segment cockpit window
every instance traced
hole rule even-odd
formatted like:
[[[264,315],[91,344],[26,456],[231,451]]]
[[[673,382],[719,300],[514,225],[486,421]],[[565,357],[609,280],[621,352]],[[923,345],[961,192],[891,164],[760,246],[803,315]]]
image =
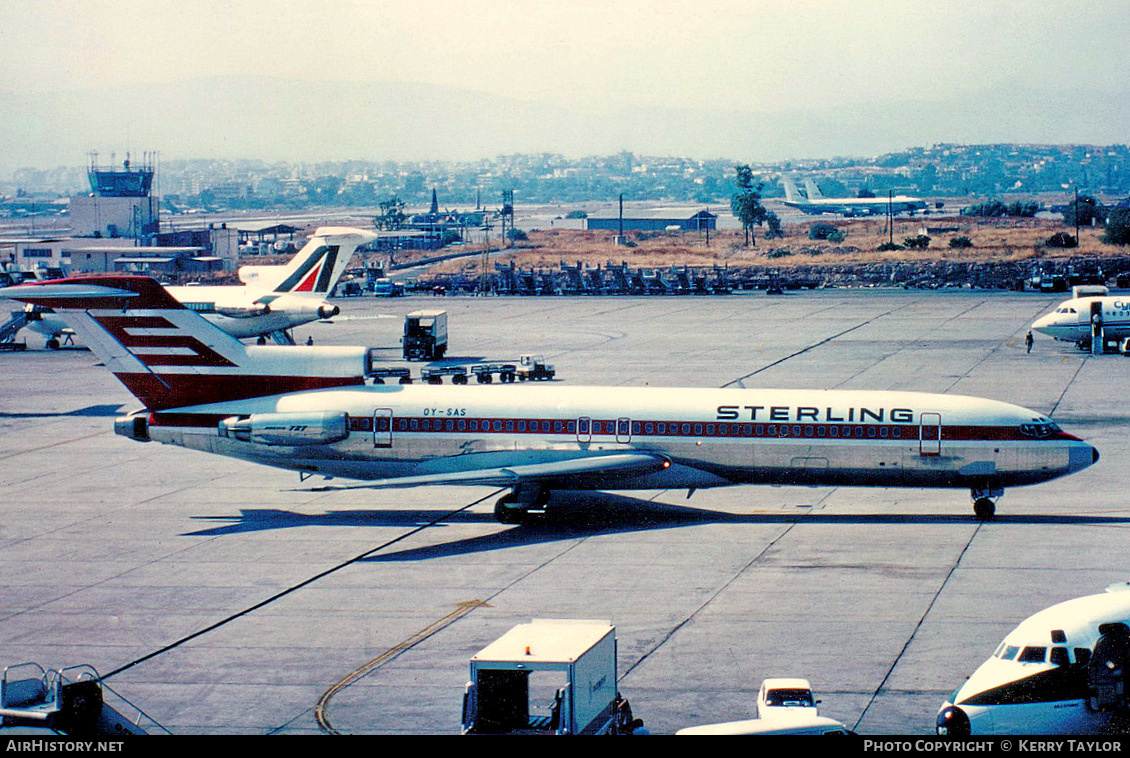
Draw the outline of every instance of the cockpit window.
[[[1039,421],[1035,422],[1020,424],[1019,429],[1020,433],[1025,436],[1037,439],[1044,439],[1062,431],[1054,422],[1048,421]]]
[[[1021,652],[1017,662],[1026,663],[1041,663],[1045,661],[1047,650],[1045,647],[1025,647]]]
[[[1065,307],[1057,309],[1056,313],[1067,314],[1074,314],[1078,312],[1075,309],[1070,307]]]
[[[1057,666],[1065,666],[1069,665],[1069,655],[1066,647],[1052,647],[1050,653],[1049,658],[1049,662]]]
[[[1002,660],[1014,660],[1016,656],[1019,651],[1019,647],[1015,646],[1008,646],[1000,656]]]

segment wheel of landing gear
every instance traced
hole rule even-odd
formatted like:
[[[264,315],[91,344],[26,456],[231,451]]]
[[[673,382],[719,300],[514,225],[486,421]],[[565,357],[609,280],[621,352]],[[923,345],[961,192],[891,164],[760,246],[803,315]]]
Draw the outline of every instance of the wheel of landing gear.
[[[526,513],[526,509],[508,507],[504,502],[505,498],[501,498],[495,503],[494,514],[496,519],[499,523],[508,524],[520,524],[525,521]]]
[[[992,519],[995,514],[995,504],[990,498],[978,498],[974,503],[974,512],[978,519],[985,521]]]
[[[46,347],[51,350],[60,350],[60,344],[59,340],[55,338],[47,339]]]

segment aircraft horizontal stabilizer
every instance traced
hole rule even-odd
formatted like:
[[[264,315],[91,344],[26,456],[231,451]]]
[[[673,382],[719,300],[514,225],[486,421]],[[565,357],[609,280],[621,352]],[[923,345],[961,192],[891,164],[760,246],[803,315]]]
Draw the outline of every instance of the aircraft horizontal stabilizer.
[[[377,480],[358,485],[332,485],[300,490],[319,492],[348,490],[396,488],[433,485],[461,485],[514,486],[520,483],[545,482],[567,477],[576,485],[578,476],[596,479],[620,476],[638,476],[665,469],[671,465],[666,457],[644,453],[621,453],[617,454],[603,454],[569,460],[415,475]]]
[[[24,284],[0,289],[0,298],[9,298],[29,302],[35,302],[47,299],[70,301],[94,299],[99,300],[107,298],[133,298],[138,296],[137,292],[119,288],[87,283],[77,284],[58,280],[41,283]],[[84,303],[75,307],[85,307]]]

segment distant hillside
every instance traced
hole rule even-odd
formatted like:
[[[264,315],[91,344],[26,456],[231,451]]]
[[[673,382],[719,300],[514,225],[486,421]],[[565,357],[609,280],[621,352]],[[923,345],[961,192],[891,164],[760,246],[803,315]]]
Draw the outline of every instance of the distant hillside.
[[[1130,133],[1130,115],[1125,96],[1088,91],[1054,92],[1018,88],[947,101],[883,103],[831,110],[812,103],[777,104],[781,113],[749,112],[741,102],[728,112],[685,108],[633,108],[630,102],[610,111],[578,111],[520,99],[507,99],[472,91],[418,84],[317,82],[249,77],[224,77],[140,88],[108,88],[96,91],[0,92],[0,174],[22,166],[72,165],[84,161],[88,150],[157,150],[166,158],[252,158],[293,161],[348,160],[457,160],[546,151],[575,156],[632,151],[640,153],[760,161],[844,155],[866,156],[939,142],[1024,142],[1109,144],[1123,142]]]

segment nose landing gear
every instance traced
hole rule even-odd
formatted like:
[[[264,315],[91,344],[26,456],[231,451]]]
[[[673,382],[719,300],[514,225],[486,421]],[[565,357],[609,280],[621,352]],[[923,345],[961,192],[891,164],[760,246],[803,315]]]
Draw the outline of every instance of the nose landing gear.
[[[1003,495],[1003,488],[987,488],[971,488],[971,497],[973,500],[973,505],[974,513],[978,520],[983,521],[991,520],[995,516],[996,504],[996,500]]]

